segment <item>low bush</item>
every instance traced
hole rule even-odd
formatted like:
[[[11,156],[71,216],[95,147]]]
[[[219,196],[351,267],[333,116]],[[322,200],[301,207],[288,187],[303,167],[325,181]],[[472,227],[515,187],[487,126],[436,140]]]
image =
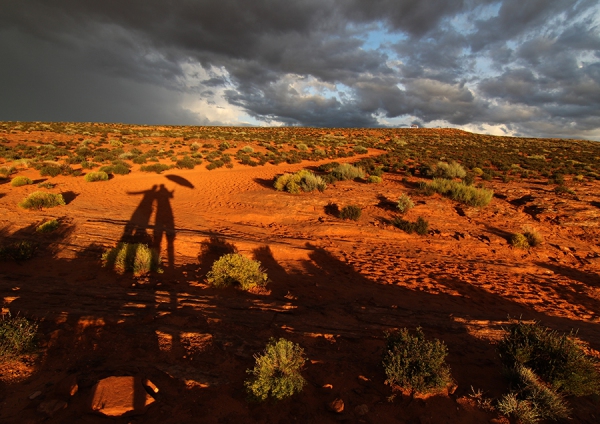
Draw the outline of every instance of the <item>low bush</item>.
[[[252,153],[254,152],[254,148],[248,145],[244,147],[241,150],[242,152],[247,153]]]
[[[49,208],[57,206],[66,205],[62,194],[56,194],[45,192],[40,191],[36,191],[29,195],[18,204],[21,208],[28,209],[36,209],[41,210],[44,208]]]
[[[336,168],[332,169],[331,173],[337,180],[341,181],[348,180],[352,180],[358,178],[364,178],[365,174],[362,168],[356,167],[348,163],[344,163],[337,166]]]
[[[17,172],[16,168],[13,166],[8,167],[6,166],[2,166],[4,167],[0,167],[0,178],[7,178],[11,175]]]
[[[102,166],[99,170],[100,172],[104,172],[108,174],[111,174],[126,175],[130,173],[130,167],[124,164],[118,164],[114,165]]]
[[[37,323],[18,316],[14,317],[9,313],[0,315],[0,364],[19,355],[30,352],[35,349],[36,345],[35,340],[38,327]]]
[[[576,339],[572,333],[568,335],[558,333],[542,326],[538,323],[528,324],[520,321],[505,329],[505,335],[498,345],[498,351],[505,365],[510,369],[516,369],[520,366],[528,368],[559,392],[569,395],[582,396],[593,394],[600,394],[600,374],[597,367],[597,361],[586,354],[580,341]]]
[[[348,219],[356,221],[360,218],[362,213],[362,208],[361,210],[360,206],[354,205],[347,205],[349,206],[345,206],[340,210],[339,214],[339,218],[344,219]]]
[[[42,188],[51,189],[55,187],[56,185],[56,184],[49,182],[42,182],[38,184],[37,187]]]
[[[258,401],[264,401],[270,397],[280,400],[290,397],[296,393],[301,392],[306,383],[305,379],[300,374],[306,360],[303,349],[299,345],[282,338],[276,341],[273,337],[267,345],[263,354],[255,356],[256,364],[252,370],[246,370],[252,376],[245,382],[245,386],[251,398]]]
[[[362,146],[355,146],[353,149],[353,151],[357,154],[364,154],[368,153],[368,149]]]
[[[145,244],[137,243],[127,243],[121,242],[115,248],[107,250],[102,256],[103,265],[114,270],[120,274],[127,272],[131,272],[137,276],[152,272],[161,272],[160,265],[161,259],[157,251]]]
[[[387,378],[385,383],[395,388],[401,388],[412,392],[427,393],[435,392],[445,388],[452,382],[450,368],[446,363],[447,349],[444,343],[436,339],[430,341],[426,340],[421,328],[417,328],[414,336],[409,333],[408,329],[404,329],[386,334],[386,346],[383,358],[383,365]]]
[[[367,182],[370,183],[378,184],[382,182],[383,180],[380,176],[372,175],[371,175],[367,178]]]
[[[8,260],[21,261],[28,260],[34,257],[38,247],[38,245],[29,241],[22,240],[10,243],[4,246],[0,246],[0,260]]]
[[[286,191],[293,194],[297,194],[302,191],[307,192],[311,192],[315,190],[318,190],[322,192],[326,189],[327,185],[323,179],[310,171],[303,169],[293,174],[287,173],[280,176],[276,177],[274,184],[274,188],[279,191]]]
[[[485,207],[490,203],[493,196],[493,190],[482,188],[478,188],[464,184],[465,183],[445,179],[435,178],[433,181],[423,184],[422,187],[426,194],[431,194],[436,192],[467,205],[477,207]]]
[[[413,208],[414,207],[414,203],[408,194],[402,193],[398,200],[397,207],[400,213],[404,213]]]
[[[209,284],[215,287],[221,287],[236,286],[243,290],[247,290],[259,287],[264,287],[268,282],[268,276],[261,268],[261,262],[252,260],[238,253],[230,253],[223,256],[213,263],[211,270],[207,273],[206,277]]]
[[[196,160],[193,159],[187,156],[184,156],[183,158],[176,161],[176,167],[180,169],[194,169],[197,163]]]
[[[24,176],[18,176],[14,178],[13,178],[11,182],[11,186],[16,187],[24,186],[25,185],[29,185],[33,183],[31,179]]]
[[[61,174],[62,170],[60,166],[56,165],[45,165],[40,168],[40,175],[43,176],[48,176],[55,177]]]
[[[52,219],[41,224],[36,228],[36,231],[40,233],[47,233],[51,232],[55,230],[60,226],[60,222],[56,219]]]
[[[429,228],[429,223],[423,217],[419,217],[416,222],[411,222],[396,216],[392,221],[392,225],[404,231],[409,234],[416,233],[419,235],[427,235]]]
[[[208,170],[212,170],[223,167],[225,164],[226,163],[221,160],[215,160],[206,165],[206,167]]]
[[[467,174],[465,170],[461,165],[454,161],[448,163],[439,161],[435,168],[434,175],[438,177],[449,179],[460,178],[464,178]]]
[[[171,166],[164,164],[158,163],[154,163],[156,164],[146,165],[142,165],[140,168],[141,171],[146,172],[154,172],[158,174],[160,174],[165,171],[171,169]]]
[[[88,182],[106,181],[109,179],[109,175],[105,172],[103,171],[100,171],[96,172],[90,172],[85,175],[85,181]]]

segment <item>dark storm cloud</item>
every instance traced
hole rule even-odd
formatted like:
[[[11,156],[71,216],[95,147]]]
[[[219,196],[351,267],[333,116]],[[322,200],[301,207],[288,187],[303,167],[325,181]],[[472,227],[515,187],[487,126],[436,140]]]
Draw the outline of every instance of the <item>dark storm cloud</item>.
[[[289,2],[274,0],[171,0],[88,0],[27,1],[4,3],[0,19],[0,44],[4,63],[0,70],[0,119],[118,121],[152,123],[211,123],[201,109],[193,111],[183,107],[191,96],[216,108],[230,108],[234,118],[240,110],[260,122],[318,126],[378,126],[378,117],[417,119],[425,123],[439,121],[457,125],[501,125],[518,133],[543,132],[536,135],[590,136],[599,126],[600,101],[598,7],[593,0],[476,1],[472,0],[301,0]],[[364,44],[370,30],[385,38],[380,46]]]

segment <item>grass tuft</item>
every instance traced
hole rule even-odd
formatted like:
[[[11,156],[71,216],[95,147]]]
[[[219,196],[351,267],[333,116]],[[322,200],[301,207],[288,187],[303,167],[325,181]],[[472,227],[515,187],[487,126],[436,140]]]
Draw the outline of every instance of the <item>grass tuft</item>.
[[[160,266],[161,260],[157,251],[145,244],[137,243],[127,243],[121,242],[115,248],[107,250],[102,256],[103,265],[114,270],[120,274],[127,272],[131,272],[137,276],[152,272],[161,272]]]
[[[91,172],[86,174],[84,178],[86,182],[88,182],[107,181],[109,179],[109,175],[105,172],[103,171],[100,171],[96,172]]]
[[[360,218],[362,214],[362,210],[360,206],[354,205],[347,205],[349,206],[345,206],[340,210],[339,214],[339,218],[343,219],[347,219],[356,221]]]
[[[18,204],[21,208],[28,209],[36,209],[41,210],[44,208],[48,208],[65,205],[64,199],[62,195],[39,191],[35,191],[29,195]]]
[[[482,188],[478,188],[467,185],[464,183],[446,179],[436,178],[434,180],[421,186],[425,192],[429,194],[436,192],[452,199],[471,206],[478,207],[485,207],[490,203],[493,196],[493,190]]]

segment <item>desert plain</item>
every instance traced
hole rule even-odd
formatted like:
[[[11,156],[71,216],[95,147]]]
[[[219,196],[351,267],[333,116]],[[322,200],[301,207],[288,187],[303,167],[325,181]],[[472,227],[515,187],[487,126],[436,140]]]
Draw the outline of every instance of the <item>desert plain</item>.
[[[3,123],[0,127],[0,166],[15,166],[13,173],[0,181],[0,244],[29,241],[37,247],[32,259],[0,261],[1,311],[35,320],[39,324],[37,350],[0,365],[0,423],[134,423],[246,423],[354,423],[509,423],[507,418],[478,406],[475,391],[496,399],[508,390],[496,346],[510,320],[536,321],[559,332],[575,331],[590,355],[600,357],[600,146],[597,142],[483,136],[450,129],[275,129],[139,126],[83,124]],[[381,365],[387,330],[418,327],[446,344],[454,386],[431,396],[413,396],[392,392]],[[270,338],[285,338],[302,346],[308,359],[302,374],[308,382],[303,391],[284,401],[249,402],[243,385],[255,360]],[[158,389],[144,414],[111,419],[90,411],[91,391],[98,380],[114,376],[132,376],[150,380]],[[336,161],[382,168],[382,182],[337,181],[321,192],[293,194],[273,189],[276,176],[307,168],[321,174],[319,166]],[[484,207],[471,207],[437,194],[427,195],[419,187],[428,180],[425,165],[456,161],[471,173],[477,167],[473,183],[495,191],[491,203]],[[270,280],[265,289],[251,292],[210,287],[205,278],[215,260],[232,251],[260,261]],[[103,267],[102,254],[120,242],[136,236],[161,250],[162,271],[136,276]],[[407,193],[416,205],[402,216],[411,222],[422,216],[429,224],[427,235],[408,234],[393,225],[398,197]],[[569,399],[574,423],[600,423],[600,399],[591,396]],[[127,175],[112,174],[107,181],[87,182],[84,175],[115,159],[101,154],[117,149],[120,159],[132,165]],[[66,205],[29,211],[17,206],[28,194],[38,190],[63,194]],[[525,227],[534,228],[543,236],[543,244],[527,249],[514,248],[510,238]],[[131,158],[150,151],[156,162],[174,167],[158,172],[143,172]],[[42,176],[36,164],[70,165],[71,175]],[[357,204],[363,211],[358,221],[340,219],[334,209]],[[35,230],[41,223],[54,219],[60,222],[58,230],[44,235]],[[79,390],[62,398],[58,389],[66,381],[76,381]],[[14,188],[10,183],[15,176],[29,177],[34,183]],[[197,163],[189,169],[176,163],[195,154]],[[60,408],[49,411],[39,405],[61,398]],[[230,158],[209,171],[206,167],[225,153]],[[335,399],[343,400],[343,411],[331,411]],[[90,163],[88,170],[71,158],[77,156]],[[41,157],[27,157],[31,146]],[[36,187],[51,182],[52,188]]]

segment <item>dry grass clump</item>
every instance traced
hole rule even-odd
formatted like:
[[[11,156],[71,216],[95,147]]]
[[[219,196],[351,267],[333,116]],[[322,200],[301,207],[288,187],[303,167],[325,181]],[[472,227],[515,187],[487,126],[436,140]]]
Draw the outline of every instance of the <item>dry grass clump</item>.
[[[429,393],[439,391],[452,383],[450,368],[446,363],[447,349],[444,343],[436,339],[427,341],[420,327],[415,330],[415,335],[411,335],[407,328],[386,334],[386,346],[383,358],[383,364],[387,379],[384,383],[394,387],[421,393]]]
[[[363,169],[359,167],[356,167],[352,165],[347,163],[343,163],[332,169],[331,174],[335,179],[340,181],[347,180],[353,180],[357,178],[365,178],[365,173]]]
[[[307,192],[311,192],[315,190],[322,192],[326,189],[327,185],[321,177],[308,170],[303,169],[293,174],[286,173],[276,178],[274,184],[274,188],[279,191],[286,191],[293,194],[297,194],[302,191]]]
[[[103,265],[114,270],[120,274],[127,272],[131,272],[137,276],[145,274],[152,271],[161,272],[160,265],[161,259],[157,251],[145,244],[137,243],[127,243],[121,242],[115,248],[107,250],[102,256]]]
[[[41,210],[44,208],[48,208],[57,206],[66,205],[62,194],[56,194],[45,192],[39,191],[35,191],[29,195],[18,204],[21,208],[28,209],[36,209]]]
[[[494,193],[493,190],[482,188],[478,188],[464,184],[466,183],[440,178],[436,178],[432,181],[422,185],[422,189],[428,194],[436,192],[452,199],[471,206],[478,207],[485,207],[490,203]]]
[[[466,170],[459,164],[457,162],[453,161],[449,163],[441,161],[437,163],[434,174],[434,175],[438,177],[449,179],[460,178],[464,178],[467,174]]]
[[[300,374],[306,360],[303,349],[299,345],[282,338],[276,341],[273,337],[267,345],[262,355],[255,355],[256,364],[252,370],[246,370],[251,376],[245,383],[245,387],[253,400],[263,401],[270,397],[280,400],[301,392],[306,383],[305,379]]]
[[[264,287],[268,282],[268,276],[261,268],[261,262],[252,260],[238,253],[231,253],[221,256],[218,260],[214,262],[211,269],[206,276],[208,283],[215,287],[223,287],[236,286],[243,290],[248,290],[259,287]]]
[[[516,248],[523,249],[528,249],[531,247],[536,247],[541,245],[544,241],[543,237],[535,228],[528,226],[523,226],[523,233],[517,233],[513,234],[510,241],[511,245]]]

